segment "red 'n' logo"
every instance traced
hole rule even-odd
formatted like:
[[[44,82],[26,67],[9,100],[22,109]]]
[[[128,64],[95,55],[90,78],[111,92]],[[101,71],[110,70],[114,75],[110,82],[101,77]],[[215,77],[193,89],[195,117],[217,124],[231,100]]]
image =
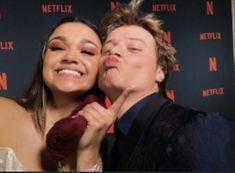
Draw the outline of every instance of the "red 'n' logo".
[[[213,1],[206,1],[206,11],[207,15],[214,15],[214,6]]]
[[[167,98],[168,96],[171,100],[175,101],[175,95],[174,90],[167,90],[166,92]]]
[[[164,39],[167,43],[171,44],[171,32],[165,32],[164,35]]]
[[[210,57],[209,60],[209,71],[213,72],[216,71],[217,71],[217,61],[216,57]]]
[[[8,88],[7,81],[7,77],[6,73],[1,73],[0,76],[0,90],[7,90]]]
[[[113,2],[112,0],[111,5],[111,10],[113,10],[120,6],[120,3],[117,1]]]

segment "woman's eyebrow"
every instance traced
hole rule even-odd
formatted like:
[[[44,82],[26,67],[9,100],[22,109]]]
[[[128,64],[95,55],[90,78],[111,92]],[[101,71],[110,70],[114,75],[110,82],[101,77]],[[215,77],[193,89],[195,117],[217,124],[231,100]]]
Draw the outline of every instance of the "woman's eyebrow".
[[[51,38],[48,42],[49,43],[54,40],[58,40],[65,41],[66,39],[66,38],[62,36],[59,36]]]
[[[84,44],[88,44],[86,43],[91,44],[98,48],[98,45],[92,41],[87,39],[82,39],[80,42],[80,43]]]

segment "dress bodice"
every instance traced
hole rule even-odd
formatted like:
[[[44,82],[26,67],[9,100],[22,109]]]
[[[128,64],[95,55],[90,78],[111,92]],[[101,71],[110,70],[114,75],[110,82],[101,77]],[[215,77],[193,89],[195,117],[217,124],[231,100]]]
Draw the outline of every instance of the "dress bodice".
[[[22,165],[17,158],[13,149],[6,147],[0,147],[0,171],[24,171],[24,169]]]

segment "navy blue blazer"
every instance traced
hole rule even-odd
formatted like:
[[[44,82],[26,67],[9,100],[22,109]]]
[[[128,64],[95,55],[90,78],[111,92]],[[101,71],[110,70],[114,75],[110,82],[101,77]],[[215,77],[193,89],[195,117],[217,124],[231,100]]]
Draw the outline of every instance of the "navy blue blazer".
[[[234,137],[233,124],[218,114],[210,114],[193,110],[188,108],[183,107],[167,99],[163,95],[157,94],[153,94],[151,97],[139,112],[137,117],[134,121],[125,139],[120,146],[118,133],[116,132],[117,138],[112,149],[112,156],[107,148],[107,143],[104,142],[103,149],[102,148],[103,154],[104,170],[107,171],[211,171],[215,172],[222,171],[234,171],[234,162],[233,158],[234,154]]]

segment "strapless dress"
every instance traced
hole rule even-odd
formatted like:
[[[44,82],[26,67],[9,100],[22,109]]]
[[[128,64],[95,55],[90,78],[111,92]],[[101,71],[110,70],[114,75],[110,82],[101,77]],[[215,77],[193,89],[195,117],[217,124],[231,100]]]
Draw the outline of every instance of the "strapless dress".
[[[17,158],[15,154],[15,153],[12,148],[4,147],[0,147],[0,171],[24,171],[24,169],[22,165],[18,159]]]

